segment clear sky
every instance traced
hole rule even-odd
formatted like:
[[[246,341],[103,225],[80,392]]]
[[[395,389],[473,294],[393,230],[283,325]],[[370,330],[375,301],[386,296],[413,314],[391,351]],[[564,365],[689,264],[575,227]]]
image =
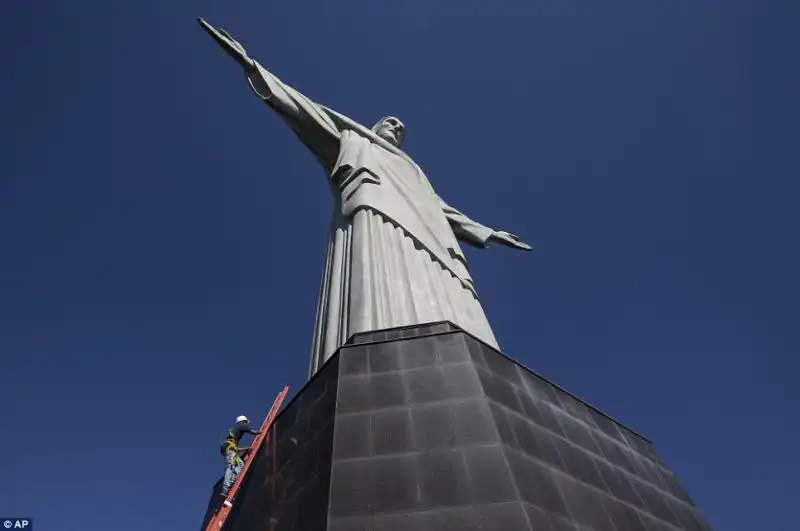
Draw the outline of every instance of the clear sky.
[[[651,438],[718,531],[789,531],[797,529],[798,419],[800,252],[797,31],[800,5],[793,0],[593,0],[221,1],[5,1],[0,9],[0,161],[0,515],[33,515],[39,530],[104,531],[196,529],[224,464],[217,447],[226,427],[240,413],[259,421],[284,383],[298,389],[305,379],[331,200],[322,170],[281,121],[251,95],[240,70],[196,25],[196,15],[228,30],[266,67],[312,98],[368,124],[387,114],[397,115],[407,124],[407,147],[445,200],[481,222],[519,234],[538,249],[532,255],[499,248],[466,251],[484,306],[504,351]]]

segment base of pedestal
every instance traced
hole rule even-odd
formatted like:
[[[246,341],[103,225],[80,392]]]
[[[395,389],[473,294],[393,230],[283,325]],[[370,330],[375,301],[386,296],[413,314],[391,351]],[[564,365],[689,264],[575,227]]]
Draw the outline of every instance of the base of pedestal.
[[[646,439],[447,322],[355,335],[303,388],[277,418],[243,482],[223,530],[308,531],[502,531],[667,531],[671,530],[708,531],[710,527]]]

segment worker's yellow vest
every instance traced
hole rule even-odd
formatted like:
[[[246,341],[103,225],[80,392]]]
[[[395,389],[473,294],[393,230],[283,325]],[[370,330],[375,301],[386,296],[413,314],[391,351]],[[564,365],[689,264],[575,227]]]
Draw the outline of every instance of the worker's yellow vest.
[[[234,451],[238,449],[236,439],[233,430],[229,428],[228,435],[224,441],[222,446],[222,450],[223,454],[227,453],[229,451]]]

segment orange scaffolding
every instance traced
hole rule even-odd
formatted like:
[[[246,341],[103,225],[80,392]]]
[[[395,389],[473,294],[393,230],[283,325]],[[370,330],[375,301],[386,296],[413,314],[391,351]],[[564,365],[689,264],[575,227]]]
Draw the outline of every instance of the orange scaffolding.
[[[204,531],[220,531],[226,520],[233,506],[234,501],[240,485],[256,455],[272,424],[290,388],[286,385],[283,390],[278,394],[274,402],[261,426],[260,433],[255,437],[251,446],[252,450],[246,458],[244,466],[241,472],[234,482],[226,498],[220,507],[210,519]]]

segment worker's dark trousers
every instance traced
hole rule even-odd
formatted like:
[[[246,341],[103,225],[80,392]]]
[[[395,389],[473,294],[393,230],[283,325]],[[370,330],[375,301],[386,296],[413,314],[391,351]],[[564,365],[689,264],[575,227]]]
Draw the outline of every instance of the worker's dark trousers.
[[[231,487],[242,470],[243,462],[238,453],[232,450],[228,450],[225,455],[227,466],[224,477],[221,492],[223,496],[227,495]]]

